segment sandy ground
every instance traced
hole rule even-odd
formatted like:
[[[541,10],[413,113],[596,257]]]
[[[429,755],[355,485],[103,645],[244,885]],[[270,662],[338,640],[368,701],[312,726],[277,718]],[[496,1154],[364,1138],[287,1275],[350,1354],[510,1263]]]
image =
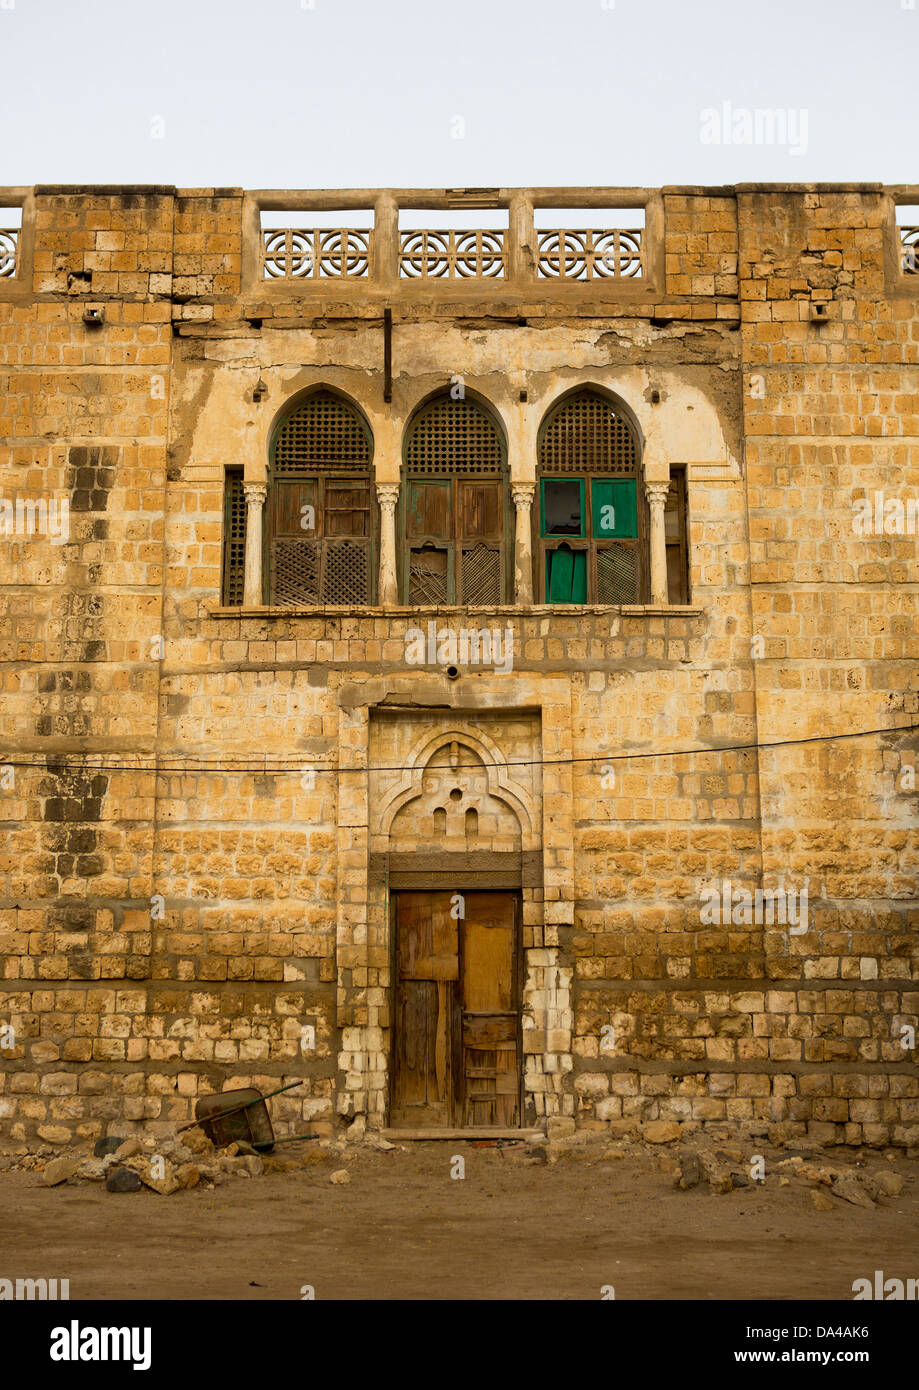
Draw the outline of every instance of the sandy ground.
[[[552,1164],[528,1162],[522,1152],[453,1142],[414,1144],[383,1153],[364,1150],[318,1156],[297,1171],[228,1179],[223,1186],[159,1196],[150,1192],[110,1194],[97,1182],[42,1188],[34,1171],[0,1173],[3,1277],[69,1277],[71,1298],[299,1300],[309,1284],[318,1299],[537,1299],[599,1300],[604,1285],[613,1285],[616,1299],[852,1299],[852,1281],[881,1269],[889,1277],[919,1277],[919,1163],[871,1156],[867,1168],[891,1167],[908,1178],[902,1194],[869,1211],[839,1202],[830,1213],[817,1212],[803,1188],[774,1184],[714,1195],[705,1185],[681,1193],[653,1151],[634,1149],[614,1161],[580,1151]],[[457,1153],[465,1159],[465,1179],[451,1179],[452,1159]],[[331,1185],[330,1174],[345,1166],[351,1171],[348,1185]]]

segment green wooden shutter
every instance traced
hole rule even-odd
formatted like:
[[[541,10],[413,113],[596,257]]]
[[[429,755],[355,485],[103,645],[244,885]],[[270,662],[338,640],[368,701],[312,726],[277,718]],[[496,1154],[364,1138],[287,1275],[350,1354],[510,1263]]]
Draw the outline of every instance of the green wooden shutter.
[[[594,479],[591,484],[593,533],[594,538],[634,538],[638,536],[637,513],[637,487],[635,478],[621,479]]]
[[[582,604],[587,602],[587,554],[584,550],[573,551],[563,546],[546,552],[546,602],[551,603],[569,603]]]

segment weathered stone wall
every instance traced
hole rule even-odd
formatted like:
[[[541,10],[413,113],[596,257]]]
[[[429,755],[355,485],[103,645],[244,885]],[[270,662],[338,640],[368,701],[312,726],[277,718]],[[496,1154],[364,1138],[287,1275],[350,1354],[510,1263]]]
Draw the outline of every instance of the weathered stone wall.
[[[539,859],[538,881],[524,883],[526,1117],[604,1126],[660,1118],[766,1127],[828,1141],[915,1144],[919,1135],[919,1073],[900,1029],[917,1021],[916,791],[899,774],[915,761],[916,736],[896,733],[771,748],[736,747],[917,723],[917,537],[855,535],[852,503],[862,490],[919,494],[919,325],[915,287],[897,267],[891,199],[880,190],[741,189],[664,191],[657,270],[599,303],[589,287],[344,287],[264,287],[244,271],[252,208],[239,190],[35,190],[25,214],[21,275],[0,285],[1,493],[70,497],[70,539],[64,544],[1,536],[3,705],[0,879],[1,1019],[15,1034],[0,1056],[0,1118],[11,1138],[62,1141],[139,1121],[162,1127],[189,1118],[197,1096],[228,1085],[306,1083],[272,1105],[281,1127],[385,1124],[391,1018],[387,889],[372,867],[392,829],[376,819],[388,790],[363,770],[402,750],[396,707],[414,730],[467,729],[470,767],[542,762],[518,773],[520,845]],[[403,430],[416,405],[456,377],[493,406],[506,434],[511,482],[533,480],[538,423],[563,390],[589,382],[616,394],[640,424],[649,479],[686,467],[691,579],[689,608],[476,610],[473,626],[512,630],[514,666],[506,672],[407,665],[406,631],[468,622],[461,610],[235,611],[220,609],[224,469],[264,479],[270,430],[294,395],[321,381],[359,404],[373,429],[376,480],[398,482]],[[809,883],[809,929],[702,920],[702,885],[774,883]],[[382,302],[394,307],[392,401],[384,401]],[[514,843],[510,810],[495,782],[479,809]],[[421,834],[416,806],[394,828],[400,847]],[[83,322],[87,305],[105,309],[100,327]]]

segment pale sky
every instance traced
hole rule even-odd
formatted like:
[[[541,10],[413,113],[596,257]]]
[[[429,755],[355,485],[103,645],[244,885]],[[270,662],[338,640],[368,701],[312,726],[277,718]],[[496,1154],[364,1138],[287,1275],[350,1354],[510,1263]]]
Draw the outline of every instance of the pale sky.
[[[126,183],[293,188],[711,184],[826,181],[917,182],[917,91],[919,84],[919,0],[470,0],[0,0],[0,185]],[[723,141],[725,103],[733,131],[755,130],[755,110],[782,111],[782,143],[750,143]]]

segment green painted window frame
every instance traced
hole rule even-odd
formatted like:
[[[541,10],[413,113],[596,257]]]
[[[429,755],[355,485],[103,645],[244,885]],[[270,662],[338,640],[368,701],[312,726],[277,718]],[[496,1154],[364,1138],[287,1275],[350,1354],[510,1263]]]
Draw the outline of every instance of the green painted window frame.
[[[548,604],[567,603],[574,607],[599,603],[598,553],[612,545],[624,545],[636,552],[637,591],[632,602],[639,604],[647,601],[645,593],[648,573],[646,529],[640,507],[640,474],[627,476],[584,472],[558,473],[553,471],[539,477],[539,512],[533,523],[537,541],[539,596],[536,601]],[[558,481],[576,482],[580,485],[582,523],[580,536],[544,534],[545,484]],[[584,567],[585,589],[583,598],[551,599],[550,554],[562,548],[585,553]],[[611,500],[615,510],[614,527],[606,531],[599,522],[599,510]]]

